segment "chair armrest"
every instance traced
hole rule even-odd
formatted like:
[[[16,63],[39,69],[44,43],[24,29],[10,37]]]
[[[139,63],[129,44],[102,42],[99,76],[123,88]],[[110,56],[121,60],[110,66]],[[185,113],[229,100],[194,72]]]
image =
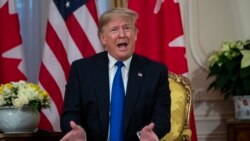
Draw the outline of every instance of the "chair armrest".
[[[191,129],[184,129],[181,135],[181,140],[184,141],[190,141],[191,140],[191,136],[192,132]]]

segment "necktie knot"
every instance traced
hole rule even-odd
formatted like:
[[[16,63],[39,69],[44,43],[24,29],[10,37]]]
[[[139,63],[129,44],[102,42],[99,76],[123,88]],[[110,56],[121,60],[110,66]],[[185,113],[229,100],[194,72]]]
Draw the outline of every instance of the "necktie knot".
[[[122,61],[117,61],[115,64],[119,69],[123,67],[124,65]]]

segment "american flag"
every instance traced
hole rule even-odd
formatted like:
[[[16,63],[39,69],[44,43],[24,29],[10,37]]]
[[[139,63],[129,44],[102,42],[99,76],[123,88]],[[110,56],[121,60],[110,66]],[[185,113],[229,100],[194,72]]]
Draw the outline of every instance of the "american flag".
[[[49,93],[52,100],[51,108],[49,109],[42,110],[41,116],[41,120],[38,127],[41,129],[57,131],[60,131],[60,116],[62,109],[63,104],[65,87],[71,63],[77,59],[88,57],[99,52],[104,51],[100,43],[97,32],[98,28],[97,27],[98,20],[96,7],[95,4],[95,0],[52,0],[50,4],[50,8],[48,20],[47,25],[46,37],[44,47],[43,57],[40,70],[39,79],[39,84]]]
[[[15,0],[0,0],[0,20],[1,18],[0,25],[0,84],[9,82],[11,81],[26,80],[26,72],[23,53],[22,41],[20,32],[20,28],[16,6]]]

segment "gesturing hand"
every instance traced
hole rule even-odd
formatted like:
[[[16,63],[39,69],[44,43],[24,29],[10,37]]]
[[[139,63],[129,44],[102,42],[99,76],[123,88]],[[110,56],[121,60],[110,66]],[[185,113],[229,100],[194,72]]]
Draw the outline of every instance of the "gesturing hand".
[[[72,130],[65,135],[60,141],[86,141],[86,133],[82,127],[78,125],[73,121],[70,121],[70,125],[72,129]]]
[[[154,126],[155,126],[154,123],[150,123],[150,124],[144,127],[140,132],[140,141],[159,141],[159,138],[158,137],[153,130]]]

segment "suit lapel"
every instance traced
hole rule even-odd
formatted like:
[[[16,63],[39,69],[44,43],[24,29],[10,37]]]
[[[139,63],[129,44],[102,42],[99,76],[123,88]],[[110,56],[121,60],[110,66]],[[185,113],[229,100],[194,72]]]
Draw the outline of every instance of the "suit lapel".
[[[143,82],[144,73],[142,69],[142,61],[137,57],[139,56],[134,55],[131,61],[131,65],[130,65],[128,81],[126,97],[125,102],[125,116],[124,131],[126,131],[128,126],[129,120],[133,111],[134,107],[139,96],[140,91],[142,82]]]
[[[96,99],[98,107],[99,115],[98,115],[103,128],[103,132],[106,136],[108,134],[109,116],[109,102],[110,104],[109,95],[109,79],[108,64],[108,60],[107,53],[101,53],[101,54],[96,60],[97,68],[93,71],[97,71],[94,73],[96,74],[95,81]]]

